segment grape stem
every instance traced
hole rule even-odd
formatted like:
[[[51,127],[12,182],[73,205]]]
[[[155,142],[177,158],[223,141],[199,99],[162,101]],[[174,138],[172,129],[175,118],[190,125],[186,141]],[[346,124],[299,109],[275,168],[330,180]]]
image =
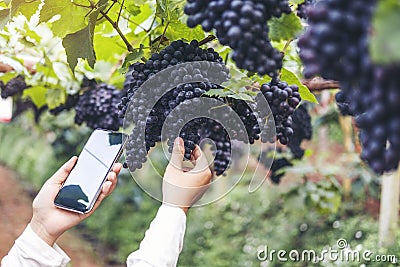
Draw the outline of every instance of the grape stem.
[[[158,52],[161,44],[165,36],[165,34],[169,25],[169,21],[168,20],[165,26],[164,30],[159,41],[156,51]]]
[[[210,35],[208,36],[204,39],[200,41],[199,42],[199,46],[201,46],[212,41],[216,39],[216,37],[214,35]]]
[[[285,55],[286,52],[293,40],[294,39],[291,39],[287,41],[282,51],[283,54]]]

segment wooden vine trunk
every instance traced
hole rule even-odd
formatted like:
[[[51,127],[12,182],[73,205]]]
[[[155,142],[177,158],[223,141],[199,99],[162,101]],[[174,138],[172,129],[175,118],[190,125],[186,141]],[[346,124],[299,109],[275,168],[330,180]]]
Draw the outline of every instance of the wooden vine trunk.
[[[385,175],[381,177],[382,184],[381,191],[380,215],[379,220],[379,246],[383,247],[387,247],[392,245],[396,243],[396,238],[397,230],[399,226],[399,213],[400,191],[400,170],[398,170],[391,174]]]

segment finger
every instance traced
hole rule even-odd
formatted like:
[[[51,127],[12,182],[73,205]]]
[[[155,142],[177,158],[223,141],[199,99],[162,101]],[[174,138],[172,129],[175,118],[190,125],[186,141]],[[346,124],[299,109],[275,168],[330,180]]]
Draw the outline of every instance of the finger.
[[[194,157],[196,158],[196,162],[195,166],[192,171],[201,171],[206,169],[210,167],[209,166],[207,159],[204,154],[198,146],[196,145],[195,153]]]
[[[60,183],[60,184],[64,182],[75,165],[77,161],[78,157],[74,156],[69,160],[49,179],[51,182]]]
[[[194,167],[196,164],[196,160],[201,154],[200,152],[199,154],[199,149],[200,149],[198,145],[195,145],[195,147],[191,154],[191,156],[190,160]]]
[[[118,181],[117,174],[113,172],[110,172],[107,178],[108,181],[112,182],[111,193],[114,190],[117,185]]]
[[[113,166],[113,170],[112,170],[118,177],[120,170],[121,172],[122,166],[122,164],[121,163],[117,163]]]
[[[175,139],[174,144],[173,150],[171,155],[170,164],[179,169],[183,168],[182,167],[182,165],[184,154],[185,149],[184,148],[184,143],[182,138],[179,137]]]
[[[111,178],[110,176],[111,181],[109,180],[105,181],[102,187],[101,188],[101,192],[98,198],[97,197],[96,205],[98,201],[99,205],[101,202],[102,201],[111,194],[115,187],[114,185],[116,184],[115,181],[116,177],[114,173]]]
[[[106,183],[105,181],[102,187],[102,192],[101,194],[105,197],[111,194],[112,190],[112,185],[114,184],[110,181],[106,181]]]
[[[197,145],[195,145],[195,149],[192,152],[192,157],[195,162],[202,154],[200,147]]]
[[[94,207],[93,208],[89,213],[85,214],[86,217],[90,216],[99,206],[104,199],[109,195],[110,195],[113,190],[112,184],[114,184],[110,181],[107,181],[103,184],[102,189],[102,190],[98,198],[95,203]]]

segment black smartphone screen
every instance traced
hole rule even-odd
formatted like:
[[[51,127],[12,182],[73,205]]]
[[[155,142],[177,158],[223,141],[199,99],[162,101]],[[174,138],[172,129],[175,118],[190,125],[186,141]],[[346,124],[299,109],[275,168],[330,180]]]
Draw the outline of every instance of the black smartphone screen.
[[[90,136],[81,153],[76,164],[63,185],[55,199],[55,204],[59,207],[84,213],[89,211],[93,206],[101,189],[101,187],[113,165],[120,155],[122,150],[124,138],[122,133],[99,130],[95,130]]]

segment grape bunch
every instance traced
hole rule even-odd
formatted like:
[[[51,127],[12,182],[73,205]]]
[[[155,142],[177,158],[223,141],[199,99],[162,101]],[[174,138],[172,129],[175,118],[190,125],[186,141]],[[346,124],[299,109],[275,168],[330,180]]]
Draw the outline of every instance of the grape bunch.
[[[293,136],[289,139],[288,147],[293,155],[294,159],[301,159],[304,155],[304,149],[301,148],[301,144],[303,140],[311,140],[313,131],[312,128],[311,117],[308,112],[308,108],[306,104],[301,104],[295,111],[292,116],[292,122]]]
[[[215,155],[214,162],[214,170],[217,175],[222,175],[229,166],[231,161],[232,153],[232,149],[229,135],[222,125],[218,122],[213,120],[207,119],[206,127],[202,128],[200,132],[201,139],[207,138],[212,140],[215,142],[215,146],[212,147],[214,151]]]
[[[269,29],[267,21],[274,17],[279,17],[284,13],[288,14],[292,12],[287,0],[274,0],[270,1],[258,0],[237,0],[233,1],[221,0],[199,1],[201,0],[188,0],[184,10],[188,16],[187,25],[192,28],[200,24],[204,31],[208,32],[215,28],[217,37],[221,44],[230,46],[233,50],[232,58],[238,67],[252,72],[256,72],[262,75],[276,76],[277,70],[282,68],[283,55],[276,49],[272,45],[268,35]]]
[[[318,2],[313,6],[308,7],[306,13],[307,13],[309,26],[304,34],[299,38],[298,45],[300,49],[300,56],[305,66],[304,75],[307,79],[320,74],[323,78],[347,82],[350,87],[353,81],[357,81],[368,73],[371,64],[368,54],[368,34],[370,22],[376,0],[356,0],[352,1],[342,0],[331,1],[323,0]]]
[[[278,148],[275,155],[276,156],[270,155],[274,152],[270,149],[268,149],[260,153],[258,157],[258,161],[266,167],[271,169],[269,175],[271,182],[275,184],[279,184],[280,183],[282,178],[285,174],[286,173],[285,168],[293,166],[293,163],[286,157],[282,154],[282,149]],[[271,163],[272,160],[272,165]]]
[[[346,102],[346,97],[343,91],[338,91],[340,92],[336,93],[335,98],[337,106],[341,115],[346,116],[350,116],[354,115],[350,110],[349,104],[350,103]]]
[[[117,106],[121,98],[120,93],[121,91],[112,86],[105,84],[99,84],[95,86],[87,89],[79,98],[75,108],[76,113],[74,122],[80,125],[85,122],[90,127],[94,129],[99,128],[111,130],[118,130],[122,124],[122,120],[118,116],[118,110]]]
[[[275,121],[276,133],[276,137],[282,145],[287,145],[290,139],[294,132],[292,126],[292,118],[291,116],[301,101],[301,99],[298,86],[294,85],[289,86],[286,82],[273,79],[270,83],[262,84],[260,90],[262,91],[258,94],[257,98],[263,97],[267,100],[272,112]],[[264,128],[261,134],[261,140],[263,143],[271,140],[266,140],[268,131],[266,132]]]
[[[18,76],[12,79],[5,84],[1,81],[0,80],[1,96],[4,99],[8,97],[20,94],[27,88],[28,88],[27,83],[26,85],[24,76],[20,75],[18,75]]]
[[[221,57],[213,49],[201,49],[197,41],[186,43],[182,41],[174,41],[160,52],[152,55],[149,60],[144,63],[135,63],[130,68],[130,75],[126,78],[124,94],[118,106],[120,110],[119,115],[124,117],[124,126],[134,125],[126,146],[127,156],[127,167],[132,171],[141,168],[146,159],[147,153],[158,142],[166,140],[171,153],[174,139],[179,136],[184,139],[185,153],[185,158],[190,159],[194,146],[200,144],[202,140],[209,139],[213,140],[215,153],[214,168],[217,175],[223,174],[228,167],[231,159],[231,140],[253,143],[264,136],[263,142],[269,141],[273,142],[277,139],[284,143],[289,141],[291,126],[291,116],[301,99],[296,86],[290,86],[284,82],[275,80],[261,88],[265,95],[260,93],[254,103],[228,97],[221,98],[208,96],[207,92],[214,89],[222,89],[221,84],[229,79],[229,71],[222,63]],[[274,118],[277,122],[278,135],[271,137],[271,132],[275,131],[269,124]],[[273,106],[272,113],[266,109],[267,103]]]
[[[122,98],[121,103],[119,106],[120,109],[119,116],[123,117],[127,110],[128,105],[133,98],[134,93],[150,78],[159,72],[169,67],[185,62],[206,61],[218,63],[222,63],[222,59],[217,52],[215,52],[212,48],[206,49],[201,49],[197,40],[190,41],[190,44],[186,43],[181,40],[173,42],[158,53],[154,53],[145,63],[137,62],[130,66],[124,85],[125,93]],[[183,69],[178,73],[180,74],[178,78],[188,80],[192,79],[192,76],[185,76],[185,72],[190,71],[190,70]],[[171,76],[170,78],[173,82],[174,77]],[[165,83],[165,80],[160,82]]]
[[[230,134],[232,135],[234,129],[241,128],[237,125],[243,122],[232,114],[236,112],[227,106],[225,100],[205,97],[201,98],[195,98],[184,101],[171,112],[171,116],[166,119],[165,123],[168,139],[169,151],[172,152],[173,142],[178,135],[184,140],[185,152],[185,158],[190,160],[191,154],[196,145],[199,145],[201,141],[207,139],[213,142],[212,148],[215,157],[214,162],[214,170],[217,175],[221,175],[229,166],[231,158],[231,151]],[[196,110],[204,110],[203,114],[196,114]],[[226,123],[227,119],[231,122]],[[178,116],[178,120],[174,119]]]
[[[377,1],[373,0],[364,1],[360,0],[351,1],[339,0],[332,1],[322,0],[312,7],[307,9],[307,13],[310,25],[304,35],[299,40],[300,56],[305,66],[304,75],[308,77],[319,75],[324,78],[340,81],[341,91],[335,96],[340,110],[342,114],[354,116],[357,125],[360,129],[360,139],[363,149],[360,157],[378,174],[398,168],[400,157],[400,115],[397,104],[400,99],[400,82],[396,74],[400,70],[399,66],[380,66],[372,62],[369,54],[368,43],[372,17]]]
[[[118,106],[120,110],[119,115],[125,117],[125,121],[134,122],[135,127],[126,146],[127,152],[127,160],[131,171],[140,168],[146,160],[146,156],[149,149],[162,139],[161,130],[165,120],[171,111],[184,101],[199,97],[209,90],[219,88],[209,80],[222,81],[227,79],[229,71],[220,64],[211,65],[207,62],[222,63],[222,58],[212,48],[206,49],[200,48],[198,41],[194,40],[189,43],[179,40],[173,42],[161,51],[152,55],[145,63],[135,63],[130,68],[131,75],[126,77],[125,86],[126,90]],[[182,133],[187,135],[185,142],[187,159],[194,146],[187,137],[194,137],[194,132],[190,136],[191,127],[186,127]],[[166,135],[163,140],[170,140],[171,146],[174,138]],[[166,74],[154,75],[170,67]],[[194,62],[190,64],[182,64],[186,62]]]
[[[315,0],[304,0],[304,2],[299,4],[297,7],[297,13],[296,11],[297,16],[303,19],[307,19],[308,18],[307,13],[306,11],[308,7],[313,5],[315,2]]]
[[[386,171],[391,171],[398,168],[400,157],[400,110],[398,105],[400,98],[400,80],[397,76],[398,71],[400,71],[400,67],[392,66],[383,67],[375,66],[373,76],[373,82],[367,90],[364,96],[360,100],[360,97],[351,99],[350,105],[355,102],[363,102],[358,105],[363,112],[357,113],[356,118],[356,123],[360,130],[360,140],[363,148],[361,156],[376,173],[380,174]]]

